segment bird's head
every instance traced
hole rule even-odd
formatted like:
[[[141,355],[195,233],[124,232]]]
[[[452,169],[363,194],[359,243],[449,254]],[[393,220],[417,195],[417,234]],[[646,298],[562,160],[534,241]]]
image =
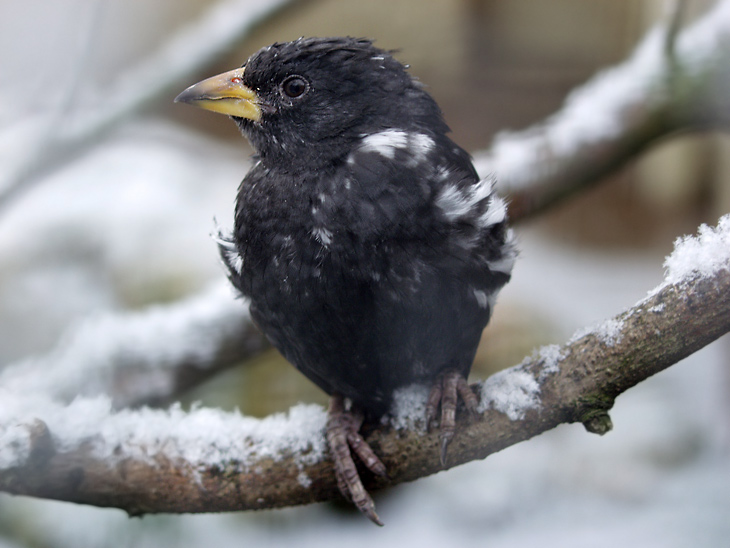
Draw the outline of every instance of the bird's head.
[[[448,129],[435,102],[422,87],[390,53],[375,47],[370,40],[348,38],[302,38],[291,42],[274,44],[254,53],[242,67],[204,80],[186,89],[175,100],[231,116],[250,141],[263,161],[287,166],[292,169],[320,167],[344,157],[351,149],[355,141],[367,135],[390,128],[415,129],[432,133],[446,133]]]

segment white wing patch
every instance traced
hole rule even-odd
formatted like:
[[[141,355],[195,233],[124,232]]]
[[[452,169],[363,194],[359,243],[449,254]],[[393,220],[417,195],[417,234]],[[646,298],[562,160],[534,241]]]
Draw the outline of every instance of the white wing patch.
[[[408,141],[408,148],[414,159],[418,162],[424,160],[434,147],[435,145],[434,141],[426,135],[416,133],[418,134],[410,134]]]
[[[504,221],[506,217],[506,205],[503,199],[496,196],[493,196],[487,209],[479,218],[478,224],[482,227],[485,227],[500,223]]]
[[[374,152],[388,159],[394,159],[397,150],[401,150],[409,154],[415,163],[423,161],[435,146],[434,140],[425,134],[417,133],[411,133],[398,129],[389,129],[373,134],[364,136],[356,152]],[[350,162],[354,161],[352,154],[349,159]]]
[[[436,204],[443,212],[446,218],[450,221],[454,220],[465,215],[471,211],[473,204],[469,196],[460,189],[453,185],[442,188],[443,189],[436,198]]]
[[[406,132],[399,130],[387,130],[385,131],[369,135],[363,138],[360,148],[360,152],[375,152],[387,158],[394,159],[396,149],[401,149],[407,147],[408,137]]]
[[[493,194],[494,179],[486,177],[473,186],[461,187],[453,184],[444,186],[436,197],[435,203],[442,211],[447,220],[455,221],[468,216],[475,217],[474,222],[480,228],[485,228],[503,222],[506,218],[506,205],[504,201]]]

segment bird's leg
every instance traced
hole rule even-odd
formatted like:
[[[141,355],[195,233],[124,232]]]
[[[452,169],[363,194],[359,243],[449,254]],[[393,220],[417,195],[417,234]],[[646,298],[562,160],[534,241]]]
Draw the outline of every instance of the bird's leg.
[[[473,415],[477,414],[478,401],[476,396],[470,388],[464,376],[456,371],[447,371],[436,380],[429,394],[426,407],[426,418],[429,429],[437,415],[439,403],[441,407],[440,436],[440,456],[441,464],[445,466],[447,448],[455,432],[455,424],[456,410],[459,396],[463,400],[466,408]]]
[[[327,438],[334,462],[336,476],[339,488],[345,498],[352,501],[360,511],[364,513],[370,520],[379,525],[383,525],[376,513],[373,500],[365,489],[359,476],[352,455],[353,451],[369,470],[380,476],[386,476],[386,468],[367,443],[358,432],[364,420],[362,413],[346,410],[344,404],[344,397],[334,394],[330,400],[326,430]]]

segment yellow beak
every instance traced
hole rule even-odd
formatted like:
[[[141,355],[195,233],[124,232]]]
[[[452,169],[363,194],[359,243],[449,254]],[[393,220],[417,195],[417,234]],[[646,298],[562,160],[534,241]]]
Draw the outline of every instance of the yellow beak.
[[[174,101],[191,104],[208,110],[228,115],[250,119],[254,121],[260,120],[261,112],[258,95],[251,89],[242,84],[244,68],[238,68],[204,80],[189,87],[177,96]]]

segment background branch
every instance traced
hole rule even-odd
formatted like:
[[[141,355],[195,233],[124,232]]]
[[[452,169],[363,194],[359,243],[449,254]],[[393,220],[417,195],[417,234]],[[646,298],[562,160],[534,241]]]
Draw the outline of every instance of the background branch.
[[[108,395],[116,408],[169,402],[176,395],[206,380],[217,373],[268,348],[270,344],[253,323],[245,303],[235,298],[229,280],[222,280],[200,294],[173,304],[153,306],[142,312],[115,313],[90,318],[71,328],[67,334],[49,354],[16,363],[0,371],[0,387],[17,394],[42,394],[56,401],[69,402],[78,396]]]
[[[577,192],[596,184],[644,152],[661,139],[680,131],[716,129],[727,129],[730,121],[730,2],[726,0],[718,3],[702,17],[683,30],[678,30],[683,3],[677,4],[668,24],[654,29],[643,40],[628,60],[600,73],[568,96],[562,109],[541,123],[522,131],[498,134],[489,152],[476,155],[476,166],[481,174],[496,173],[502,193],[509,196],[511,221],[517,222],[535,215]]]
[[[29,405],[38,418],[21,422],[0,416],[5,439],[0,436],[0,489],[12,493],[123,508],[133,515],[158,512],[201,512],[269,508],[337,498],[336,484],[324,445],[324,410],[315,406],[293,408],[287,420],[280,416],[257,420],[201,409],[184,415],[176,408],[168,412],[144,410],[134,414],[112,413],[101,428],[60,438],[54,428],[67,428],[62,409],[33,401]],[[668,260],[666,281],[635,306],[603,324],[581,332],[564,345],[545,348],[515,367],[497,374],[475,387],[481,392],[482,415],[471,423],[461,422],[450,449],[448,467],[481,458],[564,423],[582,422],[590,432],[604,433],[611,428],[607,412],[619,394],[705,346],[730,330],[730,216],[725,216],[716,231],[702,226],[700,237],[682,240]],[[395,417],[396,429],[381,425],[369,432],[368,440],[387,466],[391,480],[370,480],[371,488],[413,480],[443,470],[439,462],[438,433],[426,433],[416,428],[423,414],[424,394],[415,394]],[[205,423],[206,430],[193,427]]]

